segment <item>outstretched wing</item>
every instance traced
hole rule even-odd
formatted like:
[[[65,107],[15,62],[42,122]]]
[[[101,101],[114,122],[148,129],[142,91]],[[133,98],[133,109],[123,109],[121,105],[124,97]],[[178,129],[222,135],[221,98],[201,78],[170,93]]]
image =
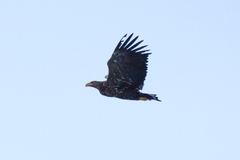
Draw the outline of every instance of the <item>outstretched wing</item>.
[[[133,32],[125,41],[123,40],[127,35],[127,34],[120,40],[107,64],[108,64],[109,72],[107,80],[108,85],[109,85],[121,88],[127,87],[130,89],[142,89],[144,80],[145,80],[146,75],[147,71],[147,58],[150,53],[146,53],[150,50],[141,50],[147,46],[147,45],[139,47],[138,46],[139,44],[143,42],[143,40],[140,41],[134,44],[135,41],[137,40],[138,36],[134,38],[134,39],[130,41],[133,35]]]

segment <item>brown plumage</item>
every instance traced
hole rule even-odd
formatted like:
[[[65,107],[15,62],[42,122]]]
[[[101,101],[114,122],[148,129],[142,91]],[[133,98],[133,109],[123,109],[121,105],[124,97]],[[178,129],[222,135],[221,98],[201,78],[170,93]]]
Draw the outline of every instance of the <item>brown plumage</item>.
[[[140,91],[143,87],[143,86],[147,71],[147,59],[149,54],[148,51],[150,50],[141,50],[147,46],[147,45],[136,48],[143,40],[140,41],[134,44],[138,37],[137,35],[134,39],[130,41],[132,34],[124,41],[123,39],[128,35],[126,34],[120,41],[116,47],[111,57],[108,62],[109,74],[106,76],[107,80],[102,82],[96,81],[91,82],[86,84],[86,86],[90,86],[98,89],[101,94],[110,97],[115,97],[123,99],[136,100],[155,100],[160,101],[155,94],[151,94],[141,93]]]

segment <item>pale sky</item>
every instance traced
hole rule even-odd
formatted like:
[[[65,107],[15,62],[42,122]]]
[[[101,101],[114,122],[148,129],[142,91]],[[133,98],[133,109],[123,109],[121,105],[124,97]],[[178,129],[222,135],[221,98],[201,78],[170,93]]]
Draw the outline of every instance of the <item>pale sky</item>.
[[[15,0],[11,1],[1,0],[0,5],[0,131],[0,160],[136,160],[239,160],[240,156],[240,56],[240,1],[235,0],[211,1],[204,0],[192,1],[159,0],[137,1],[115,1],[47,0],[39,1]],[[151,101],[136,101],[124,100],[102,96],[95,88],[85,88],[85,84],[93,80],[104,81],[104,76],[108,74],[107,62],[120,39],[127,33],[139,37],[152,53],[149,57],[148,73],[142,92],[157,94],[163,102]]]

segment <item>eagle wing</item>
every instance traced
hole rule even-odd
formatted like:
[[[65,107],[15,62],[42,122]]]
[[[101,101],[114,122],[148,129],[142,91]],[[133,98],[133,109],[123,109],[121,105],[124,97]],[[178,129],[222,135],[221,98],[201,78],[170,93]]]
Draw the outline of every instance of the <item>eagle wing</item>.
[[[152,54],[150,53],[146,53],[150,50],[141,50],[146,47],[147,47],[147,45],[139,47],[138,48],[139,44],[143,42],[143,40],[140,41],[134,44],[135,41],[137,40],[138,36],[134,38],[134,39],[130,41],[130,40],[133,35],[133,32],[125,41],[123,40],[127,35],[127,34],[122,38],[116,47],[111,57],[108,62],[109,73],[107,77],[107,84],[110,86],[121,88],[138,89],[138,90],[142,89],[143,85],[147,72],[147,59],[149,54]]]

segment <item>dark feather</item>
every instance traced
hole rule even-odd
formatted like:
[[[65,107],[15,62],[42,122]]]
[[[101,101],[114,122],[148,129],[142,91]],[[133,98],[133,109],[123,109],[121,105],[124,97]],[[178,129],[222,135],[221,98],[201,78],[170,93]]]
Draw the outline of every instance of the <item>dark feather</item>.
[[[110,85],[118,87],[125,87],[137,89],[142,89],[143,83],[145,79],[146,75],[147,65],[147,56],[151,53],[145,54],[141,54],[142,52],[140,50],[146,47],[147,45],[137,48],[136,47],[141,43],[143,42],[143,40],[139,41],[139,42],[132,46],[131,45],[136,41],[137,37],[132,40],[127,46],[127,44],[132,36],[134,34],[131,34],[122,45],[122,39],[121,39],[116,48],[112,56],[108,62],[109,72],[108,78],[107,81],[108,85]],[[137,49],[133,50],[132,51],[132,49],[136,48]]]
[[[133,32],[126,40],[122,46],[121,45],[121,49],[120,47],[119,50],[126,49],[128,48],[126,47],[124,47],[129,41],[133,35]]]
[[[141,47],[140,47],[136,49],[132,50],[132,52],[135,52],[144,48],[148,46],[146,45]]]
[[[125,47],[126,49],[132,45],[138,38],[138,36],[136,37]]]
[[[128,49],[130,50],[134,49],[136,47],[141,43],[144,41],[142,40],[140,41],[134,45],[130,48]]]

